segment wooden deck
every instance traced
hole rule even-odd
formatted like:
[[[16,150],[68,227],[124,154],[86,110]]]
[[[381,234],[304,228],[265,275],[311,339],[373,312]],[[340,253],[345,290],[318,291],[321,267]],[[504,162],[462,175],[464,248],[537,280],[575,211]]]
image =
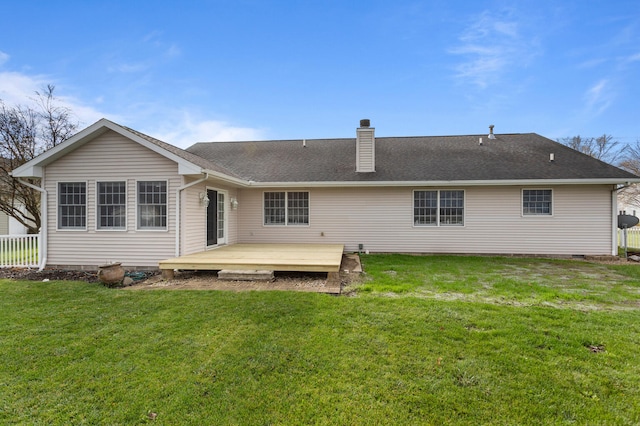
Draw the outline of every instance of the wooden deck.
[[[259,270],[338,273],[340,267],[344,246],[339,244],[236,244],[165,260],[159,262],[159,268],[164,271],[175,270]]]

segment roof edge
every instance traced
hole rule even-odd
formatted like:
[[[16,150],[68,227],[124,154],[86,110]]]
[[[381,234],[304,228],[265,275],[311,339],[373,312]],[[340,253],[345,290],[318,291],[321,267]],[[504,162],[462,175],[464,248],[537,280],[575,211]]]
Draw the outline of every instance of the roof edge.
[[[254,188],[293,187],[302,187],[306,188],[313,187],[433,187],[437,186],[442,187],[481,186],[537,186],[560,185],[611,185],[631,183],[640,183],[640,178],[631,179],[613,178],[603,178],[601,179],[533,179],[511,180],[471,180],[449,181],[350,181],[278,182],[259,182],[249,181],[249,186]]]

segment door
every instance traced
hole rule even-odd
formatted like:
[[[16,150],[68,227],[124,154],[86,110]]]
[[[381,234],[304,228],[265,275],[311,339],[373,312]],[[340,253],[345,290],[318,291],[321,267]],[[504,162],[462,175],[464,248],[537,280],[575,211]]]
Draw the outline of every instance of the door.
[[[207,198],[209,199],[209,203],[207,207],[207,246],[212,246],[218,244],[218,192],[214,190],[207,189]]]
[[[209,203],[207,207],[207,232],[207,246],[212,246],[226,243],[226,239],[225,228],[226,228],[225,193],[207,188],[207,198],[209,199]]]

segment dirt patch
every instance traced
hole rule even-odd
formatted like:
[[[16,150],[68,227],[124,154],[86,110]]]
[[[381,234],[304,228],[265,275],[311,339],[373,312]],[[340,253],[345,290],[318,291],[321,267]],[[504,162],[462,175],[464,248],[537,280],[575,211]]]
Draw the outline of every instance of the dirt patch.
[[[345,254],[342,259],[341,270],[337,279],[327,280],[327,273],[314,273],[276,272],[274,280],[270,281],[231,281],[218,279],[216,271],[191,271],[177,272],[173,280],[164,280],[158,271],[142,272],[135,271],[125,273],[128,277],[134,280],[133,284],[120,288],[130,290],[151,290],[155,289],[184,290],[218,290],[241,291],[264,290],[278,290],[335,293],[340,293],[344,287],[359,278],[361,270],[359,256],[351,254]],[[0,279],[9,279],[35,281],[83,281],[93,283],[99,282],[96,271],[68,270],[46,268],[41,271],[34,269],[8,268],[0,270]]]
[[[166,280],[159,275],[125,288],[129,290],[153,290],[157,289],[174,290],[217,290],[240,291],[281,290],[336,293],[340,293],[341,282],[333,283],[328,282],[326,273],[276,273],[273,281],[234,281],[217,279],[217,271],[185,271],[176,273],[174,279]]]
[[[158,275],[125,288],[129,290],[152,290],[156,289],[175,290],[216,290],[239,291],[256,291],[275,290],[313,292],[340,294],[343,288],[359,278],[361,270],[361,265],[358,255],[347,254],[343,256],[338,279],[329,280],[326,273],[292,272],[276,272],[273,281],[233,281],[217,279],[217,271],[187,271],[177,272],[174,279],[166,280]]]
[[[52,269],[47,268],[41,271],[37,269],[11,268],[0,269],[0,279],[9,279],[35,281],[60,281],[64,280],[71,281],[75,281],[98,282],[97,273],[93,271],[70,270]]]

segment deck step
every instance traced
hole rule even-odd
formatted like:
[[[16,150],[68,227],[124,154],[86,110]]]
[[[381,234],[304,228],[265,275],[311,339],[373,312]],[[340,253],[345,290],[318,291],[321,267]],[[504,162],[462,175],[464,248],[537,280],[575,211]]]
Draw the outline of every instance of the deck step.
[[[222,280],[247,281],[253,281],[266,280],[270,281],[274,280],[274,271],[270,270],[220,270],[218,273],[218,278]]]

